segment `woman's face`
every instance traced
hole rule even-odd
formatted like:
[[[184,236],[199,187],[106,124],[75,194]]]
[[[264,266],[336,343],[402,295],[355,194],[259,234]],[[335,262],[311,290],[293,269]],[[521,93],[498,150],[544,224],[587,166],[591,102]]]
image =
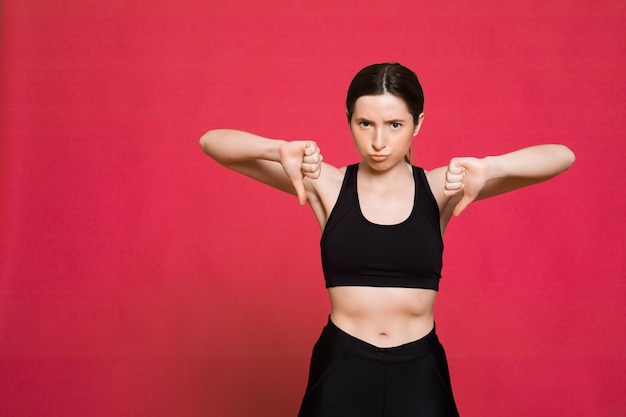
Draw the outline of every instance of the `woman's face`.
[[[380,171],[386,170],[394,166],[399,162],[403,161],[409,150],[413,137],[418,133],[423,117],[423,112],[415,122],[404,100],[389,93],[379,95],[360,96],[356,101],[350,124],[350,128],[358,152],[368,166],[375,170]]]

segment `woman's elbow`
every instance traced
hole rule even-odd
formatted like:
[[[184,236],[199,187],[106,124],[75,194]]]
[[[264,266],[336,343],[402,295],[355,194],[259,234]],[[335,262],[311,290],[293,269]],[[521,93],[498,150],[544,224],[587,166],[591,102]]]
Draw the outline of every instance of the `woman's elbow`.
[[[213,147],[212,145],[215,140],[214,135],[215,137],[215,131],[208,131],[200,137],[199,142],[199,144],[201,148],[204,153],[210,156],[213,155],[211,151]]]
[[[564,168],[563,170],[566,170],[570,168],[575,161],[576,157],[573,151],[568,147],[564,145],[560,145],[561,147],[562,157]]]
[[[210,130],[203,135],[201,137],[199,141],[200,146],[203,152],[218,162],[222,163],[225,161],[221,161],[225,158],[224,144],[224,140],[226,135],[228,131],[224,129],[216,129],[214,130]]]

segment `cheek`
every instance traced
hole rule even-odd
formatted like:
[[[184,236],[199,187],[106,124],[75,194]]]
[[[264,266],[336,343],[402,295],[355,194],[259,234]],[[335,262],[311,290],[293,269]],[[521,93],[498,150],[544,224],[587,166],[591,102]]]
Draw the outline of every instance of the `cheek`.
[[[351,130],[351,132],[354,142],[358,145],[362,143],[366,140],[365,135],[357,130]]]
[[[398,139],[395,143],[396,150],[398,151],[402,151],[407,150],[411,147],[413,139],[412,133],[408,135],[403,135],[403,136],[398,138]]]
[[[352,136],[353,136],[353,140],[356,150],[361,154],[362,154],[367,151],[366,150],[370,142],[366,135],[360,134],[355,134],[353,131]]]

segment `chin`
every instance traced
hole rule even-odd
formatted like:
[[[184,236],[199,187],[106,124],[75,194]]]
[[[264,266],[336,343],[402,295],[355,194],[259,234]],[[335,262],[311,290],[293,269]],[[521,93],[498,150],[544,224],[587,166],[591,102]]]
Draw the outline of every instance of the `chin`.
[[[392,161],[390,161],[387,159],[383,161],[376,161],[369,159],[365,160],[365,161],[368,167],[373,171],[377,171],[379,172],[386,171],[392,168],[397,164]]]

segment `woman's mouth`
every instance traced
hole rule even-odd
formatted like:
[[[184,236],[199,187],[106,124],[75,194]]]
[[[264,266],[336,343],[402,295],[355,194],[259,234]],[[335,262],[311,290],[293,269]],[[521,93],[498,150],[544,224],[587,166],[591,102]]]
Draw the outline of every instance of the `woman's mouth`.
[[[373,154],[369,156],[371,157],[370,158],[375,161],[379,162],[383,161],[387,159],[389,155]]]

